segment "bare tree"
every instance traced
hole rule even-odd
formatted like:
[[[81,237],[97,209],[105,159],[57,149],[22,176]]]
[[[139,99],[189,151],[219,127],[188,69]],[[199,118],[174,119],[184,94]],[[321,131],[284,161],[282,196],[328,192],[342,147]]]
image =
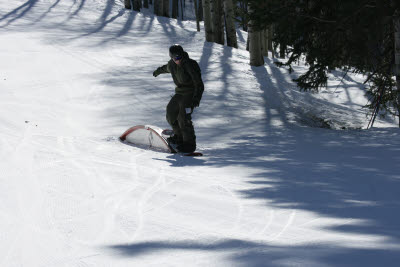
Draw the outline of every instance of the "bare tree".
[[[204,24],[206,40],[208,42],[212,42],[213,40],[213,34],[212,21],[211,10],[211,6],[210,4],[211,0],[203,0],[203,6]]]
[[[224,0],[225,23],[225,24],[227,40],[227,45],[231,47],[238,48],[236,32],[236,27],[234,17],[235,17],[234,13],[233,4],[232,0]]]

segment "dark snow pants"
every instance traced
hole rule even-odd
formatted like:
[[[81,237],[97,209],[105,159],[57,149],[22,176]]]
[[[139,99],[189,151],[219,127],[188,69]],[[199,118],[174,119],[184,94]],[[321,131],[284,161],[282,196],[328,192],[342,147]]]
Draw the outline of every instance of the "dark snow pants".
[[[185,145],[191,145],[196,146],[196,138],[194,129],[193,124],[191,118],[191,114],[186,114],[185,108],[191,108],[192,102],[193,94],[189,94],[185,95],[175,94],[171,99],[167,106],[166,111],[166,117],[167,121],[171,126],[173,130],[175,135],[177,135],[178,139],[182,140]]]

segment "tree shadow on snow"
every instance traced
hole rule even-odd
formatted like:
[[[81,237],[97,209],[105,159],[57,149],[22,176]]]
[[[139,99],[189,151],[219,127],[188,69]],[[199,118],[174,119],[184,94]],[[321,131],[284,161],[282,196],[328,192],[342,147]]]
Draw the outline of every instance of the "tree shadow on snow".
[[[265,266],[291,266],[294,264],[300,266],[333,266],[396,266],[400,258],[400,255],[387,250],[377,249],[345,249],[339,246],[324,244],[313,244],[301,246],[275,246],[262,243],[241,240],[239,239],[225,239],[227,240],[203,243],[194,240],[182,241],[153,241],[111,246],[106,248],[118,253],[123,257],[133,258],[136,257],[152,257],[157,256],[159,260],[165,256],[167,261],[171,256],[175,257],[174,262],[181,265],[188,264],[188,259],[184,254],[186,251],[202,253],[196,257],[200,263],[202,258],[208,258],[213,255],[230,266],[244,266],[248,267]],[[221,252],[222,256],[214,255]],[[179,261],[180,257],[182,262]]]
[[[222,70],[221,77],[215,77],[225,87],[218,91],[208,87],[199,110],[195,115],[195,123],[203,118],[222,119],[211,126],[202,125],[196,126],[199,148],[206,156],[199,158],[190,158],[177,155],[168,155],[165,160],[175,167],[198,167],[207,166],[220,168],[233,166],[251,170],[253,174],[244,177],[250,188],[237,192],[240,198],[264,201],[266,206],[280,209],[301,210],[314,213],[318,217],[338,218],[350,222],[326,226],[325,230],[341,235],[361,235],[367,239],[368,249],[347,247],[343,244],[321,243],[317,245],[292,246],[284,247],[268,246],[268,242],[259,244],[240,240],[231,240],[209,244],[190,242],[146,242],[112,247],[123,255],[133,257],[158,251],[191,250],[217,252],[232,251],[230,261],[245,266],[276,266],[290,257],[295,262],[311,263],[317,266],[327,264],[359,266],[376,266],[383,262],[385,266],[394,266],[400,258],[398,248],[400,241],[400,220],[399,211],[400,179],[396,166],[400,166],[400,133],[396,130],[386,129],[367,131],[354,130],[342,131],[301,127],[289,122],[290,112],[297,113],[302,107],[293,106],[290,100],[299,96],[297,92],[282,90],[294,84],[286,80],[282,72],[272,66],[269,74],[265,68],[253,69],[255,77],[261,88],[261,94],[265,102],[265,118],[254,119],[244,116],[242,104],[251,107],[251,102],[241,97],[242,92],[229,91],[233,70],[230,66]],[[106,98],[108,103],[116,103],[105,110],[104,116],[109,121],[111,128],[126,127],[151,121],[159,127],[167,126],[165,120],[165,107],[173,90],[173,85],[168,75],[154,79],[150,76],[157,64],[141,70],[131,70],[128,66],[110,73],[101,83],[114,89],[102,95],[99,99]],[[214,47],[205,42],[199,62],[204,74],[205,81],[211,83],[208,73],[212,73],[214,67],[230,60],[232,52],[222,49],[220,62],[210,61]],[[201,146],[209,142],[216,142],[223,140],[224,148]],[[227,117],[228,111],[233,121],[221,121]],[[374,237],[384,241],[375,244]],[[142,122],[132,120],[142,118]],[[158,103],[153,106],[145,103]],[[323,101],[315,103],[325,105]],[[216,110],[222,114],[215,114]],[[395,248],[389,249],[392,244]]]
[[[28,0],[28,1],[24,3],[16,8],[0,17],[0,22],[6,22],[5,25],[0,26],[0,28],[5,28],[19,19],[25,16],[34,8],[38,1],[39,0]]]
[[[400,177],[396,166],[400,166],[399,150],[400,144],[400,132],[385,130],[375,132],[357,131],[341,132],[323,129],[299,129],[294,131],[273,129],[263,137],[248,137],[244,143],[242,138],[232,139],[228,148],[210,151],[209,158],[205,164],[218,167],[235,166],[258,171],[246,179],[252,188],[237,192],[240,197],[250,199],[265,201],[265,205],[288,210],[302,210],[314,213],[319,217],[340,218],[349,222],[326,227],[325,231],[332,231],[339,234],[362,235],[367,239],[377,237],[382,240],[382,244],[376,244],[372,241],[365,241],[364,245],[369,243],[372,248],[366,251],[340,247],[329,249],[332,254],[345,250],[349,258],[348,264],[359,256],[373,255],[399,259],[400,231],[400,217],[398,213],[400,206]],[[352,266],[375,266],[380,260],[371,261],[371,256],[365,264]],[[386,244],[389,248],[392,244],[398,248],[385,251]],[[319,248],[324,249],[324,245],[322,243]]]
[[[295,262],[302,266],[321,266],[325,265],[344,266],[397,266],[400,256],[400,217],[398,213],[400,206],[400,178],[396,166],[400,166],[398,154],[400,150],[400,134],[397,130],[355,131],[341,132],[323,129],[298,129],[294,130],[276,130],[263,137],[249,137],[246,144],[240,138],[231,140],[229,147],[206,152],[204,158],[177,158],[173,156],[168,157],[172,166],[178,167],[191,166],[206,166],[219,167],[234,166],[251,170],[254,174],[246,176],[246,181],[251,187],[236,192],[239,198],[263,201],[270,208],[290,210],[302,210],[315,214],[316,220],[334,218],[342,220],[322,227],[322,231],[339,237],[349,235],[349,245],[335,241],[313,241],[315,237],[310,236],[312,242],[304,245],[281,246],[269,245],[268,238],[260,243],[241,240],[227,240],[218,242],[202,243],[197,241],[177,242],[145,242],[111,247],[125,257],[133,257],[162,252],[169,253],[176,251],[193,251],[223,254],[234,266],[279,266]],[[232,175],[232,180],[241,180],[240,176]],[[201,179],[201,168],[199,170],[197,179]],[[354,235],[360,244],[351,240]],[[388,140],[386,136],[391,136],[392,140]]]
[[[323,218],[339,218],[347,222],[326,226],[324,230],[346,235],[362,235],[367,240],[357,248],[350,248],[341,243],[336,245],[322,243],[317,246],[271,248],[261,244],[267,252],[258,252],[259,245],[250,244],[257,252],[252,251],[231,258],[248,266],[270,266],[260,264],[258,260],[252,261],[254,256],[266,262],[272,258],[271,266],[291,255],[306,253],[310,261],[325,264],[360,266],[372,266],[381,265],[381,261],[385,261],[385,266],[395,266],[400,258],[400,217],[398,213],[400,206],[400,178],[397,168],[400,164],[400,132],[396,129],[356,130],[340,131],[336,130],[301,127],[289,122],[290,112],[301,111],[301,107],[292,106],[290,100],[298,93],[282,90],[287,86],[293,86],[289,81],[285,82],[281,72],[271,67],[272,73],[259,69],[254,72],[264,93],[266,118],[257,121],[264,126],[263,135],[259,133],[252,135],[250,130],[241,130],[251,127],[245,117],[237,119],[243,122],[235,127],[230,125],[228,129],[232,133],[226,135],[224,148],[212,148],[204,150],[205,158],[200,162],[187,162],[183,165],[171,162],[175,166],[206,166],[221,167],[234,166],[258,172],[245,178],[252,188],[236,192],[243,198],[265,201],[266,206],[292,210],[302,210],[314,213]],[[208,247],[198,247],[205,250],[226,249],[226,243]],[[223,134],[226,128],[211,130],[214,135]],[[174,248],[174,244],[165,243],[165,250],[182,248]],[[224,101],[224,95],[230,93],[224,89],[219,101]],[[228,77],[231,68],[227,68],[222,77]],[[204,144],[209,136],[206,134],[200,138]],[[236,116],[240,116],[233,107],[230,111]],[[327,104],[322,100],[316,100],[322,106]],[[362,249],[367,243],[370,248]],[[376,238],[382,241],[375,243]]]
[[[395,244],[396,249],[385,251],[385,248],[371,241],[371,247],[376,247],[369,250],[352,249],[340,247],[328,249],[329,245],[325,247],[321,243],[320,250],[331,250],[328,254],[340,254],[345,250],[343,264],[351,264],[351,260],[364,256],[363,264],[356,266],[374,266],[380,261],[372,259],[372,255],[394,259],[399,259],[400,233],[400,217],[397,211],[400,207],[400,177],[396,166],[400,166],[400,132],[396,129],[386,129],[365,131],[359,130],[342,131],[301,127],[289,123],[290,112],[302,112],[301,108],[291,105],[290,100],[298,94],[283,89],[294,85],[286,81],[279,70],[271,66],[271,74],[263,68],[252,68],[264,94],[266,118],[261,119],[257,122],[264,125],[264,134],[251,135],[251,131],[236,131],[227,138],[227,146],[221,149],[211,149],[205,152],[209,157],[204,164],[217,167],[234,166],[259,171],[246,181],[253,187],[239,192],[240,197],[265,201],[266,205],[284,209],[299,209],[315,213],[322,217],[330,217],[350,220],[353,223],[330,226],[326,230],[352,235],[357,234],[373,237],[378,237],[385,240],[384,244]],[[324,263],[333,263],[322,257],[320,261]],[[322,100],[318,100],[321,106],[328,106]],[[249,127],[243,117],[244,128]],[[394,266],[393,262],[388,266]]]

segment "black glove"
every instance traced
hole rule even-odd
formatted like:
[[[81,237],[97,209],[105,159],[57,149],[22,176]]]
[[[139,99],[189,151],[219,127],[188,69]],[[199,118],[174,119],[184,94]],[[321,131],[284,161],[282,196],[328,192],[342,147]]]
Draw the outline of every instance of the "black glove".
[[[156,69],[153,73],[153,76],[156,77],[159,75],[158,69],[157,71]]]
[[[192,103],[192,107],[199,107],[200,101],[197,97],[193,97]]]

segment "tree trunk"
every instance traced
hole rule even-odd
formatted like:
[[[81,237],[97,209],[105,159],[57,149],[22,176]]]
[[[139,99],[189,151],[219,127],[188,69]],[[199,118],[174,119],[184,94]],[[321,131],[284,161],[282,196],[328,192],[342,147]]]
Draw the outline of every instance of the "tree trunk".
[[[177,19],[179,14],[179,0],[173,0],[172,5],[172,13],[171,17],[175,19]]]
[[[159,9],[160,3],[162,0],[154,0],[154,7],[153,5],[154,9],[154,14],[158,16],[160,15],[159,13],[160,7]]]
[[[249,41],[250,62],[251,67],[252,66],[260,66],[264,65],[264,59],[262,53],[261,40],[261,36],[260,32],[255,30],[253,23],[255,23],[251,20],[250,19],[248,27]],[[250,15],[252,11],[252,6],[250,5],[248,6]]]
[[[272,41],[274,32],[274,28],[273,25],[270,25],[268,28],[268,37],[269,35],[268,44],[268,50],[272,52],[272,57],[275,58],[275,49]]]
[[[270,55],[268,54],[269,50],[268,44],[269,38],[269,33],[268,28],[266,29],[264,29],[261,34],[262,38],[261,43],[262,41],[262,52],[263,56],[267,57]]]
[[[282,43],[280,43],[280,50],[279,55],[280,53],[280,58],[284,59],[286,56],[286,51],[287,47],[286,44]]]
[[[159,2],[159,8],[158,12],[159,16],[163,16],[164,4],[164,0],[158,0]]]
[[[225,24],[227,39],[227,45],[231,47],[238,48],[236,32],[236,27],[234,19],[235,15],[234,14],[233,4],[232,0],[224,0],[225,23]]]
[[[199,21],[203,21],[204,20],[203,11],[203,0],[198,0],[199,6],[199,11],[198,13],[199,17]]]
[[[195,11],[196,21],[197,31],[200,32],[200,28],[199,17],[198,10],[199,12],[198,7],[197,0],[192,0],[194,1],[194,5]]]
[[[147,8],[148,10],[149,6],[149,0],[144,0],[144,5],[143,3],[144,8]]]
[[[184,0],[180,0],[181,2],[181,18],[183,22],[184,19]]]
[[[141,8],[141,0],[132,0],[133,4],[133,10],[134,10],[139,12]]]
[[[169,0],[163,0],[163,7],[162,16],[167,17],[169,17]]]
[[[213,29],[214,39],[213,37],[214,42],[220,44],[224,45],[225,41],[224,34],[224,16],[223,11],[222,0],[213,0],[212,5],[212,11]]]
[[[213,32],[211,20],[211,11],[210,0],[203,0],[203,6],[204,24],[206,40],[208,42],[213,42]]]
[[[249,35],[250,33],[249,42],[250,62],[251,67],[252,66],[260,66],[264,65],[264,59],[262,53],[261,40],[261,33],[258,31],[253,31],[252,27],[249,23]]]
[[[243,15],[248,13],[248,10],[247,1],[241,1],[240,4],[240,8],[242,12],[241,18],[241,22],[242,24],[243,30],[247,32],[248,30],[248,23],[247,16]]]
[[[397,10],[394,15],[393,18],[394,28],[394,32],[395,52],[394,50],[395,56],[395,69],[394,67],[395,72],[394,74],[396,78],[397,92],[397,109],[399,117],[399,128],[400,126],[400,10]]]
[[[125,8],[134,10],[139,12],[142,6],[141,4],[141,0],[124,0],[124,2]]]
[[[126,9],[132,9],[132,7],[131,0],[124,0],[124,4]]]

